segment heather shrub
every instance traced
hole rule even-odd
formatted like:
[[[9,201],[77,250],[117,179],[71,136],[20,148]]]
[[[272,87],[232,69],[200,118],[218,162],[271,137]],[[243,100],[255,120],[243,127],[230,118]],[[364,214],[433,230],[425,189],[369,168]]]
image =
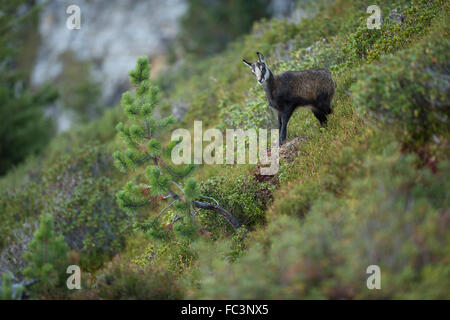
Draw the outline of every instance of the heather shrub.
[[[444,262],[449,257],[448,212],[449,201],[445,191],[448,187],[448,162],[440,163],[438,172],[434,175],[428,168],[416,170],[415,165],[417,159],[413,156],[401,156],[391,148],[382,155],[366,159],[363,171],[358,178],[354,179],[345,195],[339,198],[330,194],[313,204],[307,215],[301,220],[283,215],[274,218],[264,232],[264,241],[248,242],[248,250],[234,263],[212,257],[212,262],[200,264],[202,289],[193,295],[198,298],[233,299],[259,299],[374,298],[449,298],[446,282],[450,269]],[[371,265],[378,265],[381,269],[381,290],[368,290],[366,286],[366,268]]]
[[[401,1],[386,5],[379,5],[382,10],[383,19],[382,24],[380,29],[371,29],[367,28],[367,15],[361,16],[358,22],[359,24],[358,29],[347,37],[348,44],[342,51],[348,59],[357,59],[361,58],[365,59],[369,62],[379,59],[382,55],[392,53],[402,48],[413,36],[417,36],[425,33],[432,21],[441,11],[445,11],[446,6],[445,1],[437,0],[432,1],[415,0],[411,1]],[[396,21],[390,16],[394,9],[398,14],[403,16],[404,22]]]
[[[180,274],[191,267],[193,263],[197,258],[195,253],[190,246],[192,242],[180,241],[176,239],[171,239],[171,241],[160,242],[150,241],[148,240],[148,236],[146,236],[145,247],[136,254],[130,257],[131,262],[143,268],[153,265],[156,266],[164,266],[164,269],[169,272],[175,274]]]
[[[95,290],[101,299],[110,299],[145,300],[180,299],[183,294],[176,284],[174,275],[169,272],[160,266],[156,265],[150,265],[142,267],[123,260],[117,255],[98,276]]]
[[[354,95],[354,103],[361,114],[371,120],[377,120],[394,128],[400,140],[406,144],[425,144],[434,134],[438,135],[448,130],[450,98],[449,91],[450,83],[448,77],[450,70],[450,42],[448,38],[448,27],[440,26],[425,39],[410,49],[401,52],[395,56],[387,56],[380,60],[380,64],[367,65],[362,69],[357,82],[351,87]]]
[[[40,215],[45,212],[50,214],[53,218],[57,232],[63,235],[70,249],[81,251],[85,258],[97,256],[95,264],[102,260],[104,256],[117,252],[123,244],[127,226],[126,214],[117,206],[115,199],[116,190],[114,177],[115,173],[112,168],[112,158],[102,147],[87,147],[75,149],[71,153],[54,158],[52,162],[47,162],[33,180],[16,189],[3,192],[0,196],[0,212],[2,219],[0,238],[0,244],[3,249],[2,258],[20,267],[22,263],[12,248],[18,249],[28,243],[27,237],[20,236],[24,230],[31,228],[30,233],[34,231],[34,225]]]
[[[274,204],[271,208],[271,212],[275,212],[278,216],[278,214],[290,215],[294,216],[303,217],[307,214],[310,209],[313,202],[318,198],[323,195],[323,190],[319,184],[309,180],[299,184],[294,184],[279,200],[274,202]]]
[[[113,160],[102,148],[88,147],[76,151],[69,156],[64,156],[57,160],[53,165],[44,175],[44,183],[48,199],[47,208],[54,218],[58,229],[64,236],[67,243],[71,249],[79,250],[89,255],[96,254],[100,256],[104,254],[112,254],[118,251],[123,244],[127,222],[127,215],[116,205],[114,183],[111,178],[113,174],[112,164]]]
[[[7,244],[0,252],[0,272],[6,272],[15,273],[15,276],[22,276],[21,272],[26,266],[26,262],[23,258],[23,256],[28,247],[28,245],[33,238],[34,231],[39,228],[39,221],[36,221],[32,223],[25,223],[21,226],[13,230],[10,235],[8,239]]]
[[[241,223],[249,227],[253,227],[259,223],[264,222],[264,210],[272,198],[272,193],[275,187],[268,182],[259,182],[251,175],[246,175],[242,174],[237,176],[218,176],[208,179],[200,184],[200,194],[205,197],[209,197],[214,199],[228,210],[234,213]],[[219,235],[218,230],[227,230],[228,227],[225,220],[202,210],[199,215],[199,219],[204,227],[215,235]]]
[[[231,103],[227,97],[222,98],[219,102],[220,116],[222,120],[221,128],[237,128],[245,130],[250,129],[266,128],[267,129],[274,127],[276,117],[274,113],[267,103],[264,90],[259,87],[252,87],[245,98],[245,107],[238,103]]]
[[[0,225],[0,248],[5,248],[14,237],[14,232],[24,224],[28,222],[31,223],[36,221],[45,206],[44,197],[42,193],[42,187],[39,183],[31,182],[24,186],[13,190],[5,190],[0,193],[0,215],[2,218],[2,222]]]

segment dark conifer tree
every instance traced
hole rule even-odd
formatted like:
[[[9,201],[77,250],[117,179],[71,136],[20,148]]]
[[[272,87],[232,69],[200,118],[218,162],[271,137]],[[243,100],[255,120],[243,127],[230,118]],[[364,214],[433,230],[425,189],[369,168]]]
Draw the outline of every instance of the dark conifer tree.
[[[29,7],[29,1],[19,0],[17,1],[0,1],[0,117],[1,121],[0,130],[0,175],[4,174],[9,169],[23,160],[27,155],[41,151],[51,137],[54,131],[53,121],[44,115],[44,107],[56,99],[56,91],[47,87],[34,94],[27,87],[27,71],[20,70],[18,63],[19,54],[23,49],[23,37],[33,26],[33,19],[39,7],[35,6]],[[19,9],[27,8],[24,13]]]

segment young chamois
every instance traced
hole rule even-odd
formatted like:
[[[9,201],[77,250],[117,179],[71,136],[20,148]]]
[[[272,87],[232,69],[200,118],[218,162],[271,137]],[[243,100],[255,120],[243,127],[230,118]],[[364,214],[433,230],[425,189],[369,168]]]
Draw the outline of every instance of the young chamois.
[[[269,105],[277,111],[278,115],[278,128],[280,131],[279,143],[282,144],[287,136],[287,128],[288,122],[294,111],[297,107],[306,106],[311,106],[311,110],[322,126],[326,125],[327,121],[327,115],[332,114],[331,102],[335,92],[336,85],[332,78],[329,70],[325,69],[316,69],[297,71],[288,71],[274,76],[268,67],[262,54],[257,52],[259,61],[253,63],[243,60],[244,64],[250,67],[257,80],[263,87],[265,91]]]

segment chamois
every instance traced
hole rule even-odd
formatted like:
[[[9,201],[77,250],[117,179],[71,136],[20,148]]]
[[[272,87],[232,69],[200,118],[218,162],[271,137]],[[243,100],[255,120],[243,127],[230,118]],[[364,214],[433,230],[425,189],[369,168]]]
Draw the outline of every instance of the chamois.
[[[262,54],[257,51],[259,62],[251,63],[243,59],[244,64],[250,67],[257,80],[263,87],[265,91],[269,105],[277,111],[278,115],[278,128],[280,131],[279,143],[282,144],[287,136],[287,124],[295,109],[302,106],[311,106],[311,110],[316,118],[319,120],[321,126],[325,126],[327,122],[327,115],[332,114],[331,102],[335,92],[336,84],[332,79],[330,71],[326,69],[314,69],[298,71],[288,71],[274,76],[268,67]]]

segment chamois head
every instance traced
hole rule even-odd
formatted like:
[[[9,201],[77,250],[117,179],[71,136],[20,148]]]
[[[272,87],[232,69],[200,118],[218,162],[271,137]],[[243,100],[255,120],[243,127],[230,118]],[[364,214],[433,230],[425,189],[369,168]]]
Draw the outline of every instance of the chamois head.
[[[256,53],[259,59],[259,61],[252,63],[249,62],[244,59],[243,60],[244,64],[248,66],[249,67],[256,78],[259,84],[263,84],[268,78],[270,74],[269,68],[267,66],[264,57],[261,53],[258,52]]]

